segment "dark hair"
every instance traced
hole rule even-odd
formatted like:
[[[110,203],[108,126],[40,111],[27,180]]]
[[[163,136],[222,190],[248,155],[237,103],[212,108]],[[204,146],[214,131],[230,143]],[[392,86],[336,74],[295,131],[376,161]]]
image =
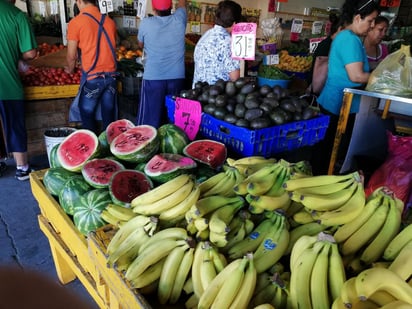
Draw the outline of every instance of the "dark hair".
[[[374,23],[375,25],[385,23],[389,26],[390,23],[388,18],[385,17],[381,15],[380,15],[376,17]]]
[[[242,9],[240,5],[233,1],[227,0],[218,3],[218,6],[216,10],[215,17],[215,24],[219,25],[225,28],[227,28],[231,27],[234,23],[239,23],[242,19]]]
[[[329,20],[331,24],[330,28],[330,32],[329,35],[332,35],[336,33],[339,29],[341,27],[345,24],[344,23],[341,17],[334,13],[331,13],[329,16]]]
[[[155,10],[157,11],[157,15],[159,16],[163,16],[162,17],[171,15],[171,7],[170,9],[164,10]]]
[[[373,0],[346,0],[342,7],[342,18],[345,24],[351,24],[355,16],[359,14],[362,19],[374,12],[380,13],[381,9],[378,3]]]

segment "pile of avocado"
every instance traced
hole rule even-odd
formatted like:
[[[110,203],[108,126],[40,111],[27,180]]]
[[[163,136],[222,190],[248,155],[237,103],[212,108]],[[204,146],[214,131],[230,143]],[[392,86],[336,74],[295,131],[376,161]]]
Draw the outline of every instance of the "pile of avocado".
[[[290,122],[310,119],[319,115],[319,109],[313,106],[309,100],[304,97],[294,96],[290,94],[289,90],[278,85],[272,87],[267,85],[258,86],[255,80],[242,77],[235,81],[229,81],[219,80],[213,85],[203,82],[197,82],[193,89],[185,90],[181,91],[180,96],[201,102],[202,107],[202,111],[216,118],[237,126],[252,129],[260,129],[284,124]]]

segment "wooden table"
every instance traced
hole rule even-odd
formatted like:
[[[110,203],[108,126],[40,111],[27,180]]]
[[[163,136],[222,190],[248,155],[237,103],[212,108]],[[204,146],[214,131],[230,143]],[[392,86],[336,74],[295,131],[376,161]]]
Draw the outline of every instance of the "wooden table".
[[[346,88],[343,90],[344,94],[337,127],[333,148],[331,156],[328,170],[328,174],[333,174],[334,168],[337,158],[338,151],[341,141],[342,137],[346,130],[347,123],[353,99],[355,95],[363,96],[367,96],[379,99],[385,100],[384,108],[382,114],[382,119],[386,119],[388,117],[389,111],[392,101],[395,101],[403,103],[411,104],[412,109],[412,98],[403,97],[387,94],[349,88]]]

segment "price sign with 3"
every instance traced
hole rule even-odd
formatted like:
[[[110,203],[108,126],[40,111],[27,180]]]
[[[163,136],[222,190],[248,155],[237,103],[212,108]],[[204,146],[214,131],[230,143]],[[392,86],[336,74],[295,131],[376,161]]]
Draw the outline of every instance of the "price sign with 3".
[[[255,53],[256,31],[257,27],[256,23],[239,23],[235,24],[232,30],[232,42],[231,46],[232,54],[232,58],[242,60],[255,60]]]

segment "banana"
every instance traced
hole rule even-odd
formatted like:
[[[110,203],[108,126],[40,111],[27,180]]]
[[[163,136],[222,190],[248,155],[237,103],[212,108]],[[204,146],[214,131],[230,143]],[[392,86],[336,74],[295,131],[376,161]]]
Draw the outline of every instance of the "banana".
[[[217,185],[219,182],[226,178],[226,176],[225,172],[220,172],[210,177],[198,185],[201,191],[201,195],[202,194],[206,192]]]
[[[183,291],[188,295],[193,293],[194,291],[193,286],[193,282],[191,274],[189,272],[188,277],[184,283],[183,287]],[[191,266],[193,265],[193,261],[192,259]],[[194,251],[193,252],[193,258],[194,256]],[[192,249],[194,250],[196,249]]]
[[[304,224],[300,225],[290,230],[289,236],[289,243],[287,248],[285,252],[285,254],[290,254],[291,250],[295,243],[301,236],[305,235],[312,236],[316,235],[321,232],[326,230],[328,227],[319,223],[314,221],[315,222],[311,222]]]
[[[360,182],[356,184],[356,190],[348,200],[342,205],[337,209],[331,211],[327,211],[318,215],[313,215],[314,219],[319,220],[321,224],[332,226],[338,226],[350,222],[362,213],[365,205],[365,195],[362,183]]]
[[[198,218],[193,221],[195,226],[197,230],[201,232],[207,230],[209,227],[209,219],[208,219],[204,217],[199,217],[201,218]]]
[[[293,217],[294,214],[304,209],[304,208],[303,204],[298,202],[292,201],[291,202],[288,208],[285,212],[286,212],[286,216],[289,218]]]
[[[331,243],[331,249],[329,258],[328,269],[328,277],[329,287],[331,298],[331,303],[339,297],[343,285],[346,280],[346,275],[345,268],[343,263],[342,258],[339,252],[338,245],[335,243]]]
[[[165,261],[161,273],[159,280],[158,287],[158,294],[157,292],[159,302],[163,305],[168,302],[174,285],[177,273],[179,266],[181,263],[186,251],[190,248],[188,244],[182,246],[178,246],[171,250],[165,259]]]
[[[386,219],[387,214],[389,210],[389,206],[387,202],[384,201],[361,227],[354,233],[344,242],[342,243],[341,250],[342,254],[347,255],[353,254],[357,252],[366,244],[373,239],[373,238],[383,225]]]
[[[161,241],[168,240],[168,239],[181,240],[185,240],[189,237],[186,230],[184,228],[178,227],[170,227],[172,228],[168,228],[161,230],[153,235],[153,236],[149,238],[150,239],[140,246],[139,255],[149,247],[153,245],[157,245],[161,243]]]
[[[253,182],[257,182],[257,183],[265,179],[271,175],[274,176],[276,175],[275,171],[279,168],[277,164],[269,164],[271,165],[266,165],[251,174],[242,181],[234,186],[234,191],[239,195],[246,195],[248,192],[248,188],[249,184]],[[274,178],[272,184],[272,185],[275,180]],[[271,179],[273,178],[268,178]]]
[[[177,190],[189,181],[191,177],[189,174],[182,174],[171,180],[167,182],[162,184],[155,188],[134,198],[131,203],[131,208],[133,208],[137,205],[143,204],[144,205],[151,204],[159,201],[165,198]]]
[[[412,241],[412,224],[409,224],[402,229],[391,241],[386,248],[383,255],[383,259],[391,261],[394,260],[399,253],[405,245]]]
[[[185,304],[185,308],[190,309],[196,309],[198,306],[199,299],[196,294],[192,294],[186,301]]]
[[[409,279],[412,274],[412,262],[411,258],[412,254],[412,240],[404,246],[396,257],[391,263],[388,269],[394,272],[401,277],[405,281]]]
[[[300,178],[296,178],[286,181],[284,186],[287,191],[294,191],[303,188],[332,184],[344,181],[353,177],[358,174],[356,171],[355,173],[351,173],[344,175],[329,175],[309,176]]]
[[[202,217],[214,211],[219,208],[228,204],[236,204],[241,203],[242,205],[244,204],[244,200],[243,198],[239,196],[231,197],[226,197],[218,195],[212,195],[214,196],[210,196],[202,198],[197,201],[195,205],[194,212],[195,216],[200,217]]]
[[[159,220],[166,222],[169,221],[183,220],[185,216],[185,213],[196,203],[200,196],[200,189],[198,185],[194,185],[193,189],[192,190],[189,194],[184,200],[172,207],[160,213],[159,218]]]
[[[256,285],[257,272],[254,265],[253,256],[248,257],[249,262],[244,275],[243,281],[235,297],[229,307],[229,309],[246,309],[252,297],[254,289]]]
[[[380,308],[383,309],[394,309],[392,308],[401,309],[412,309],[412,304],[401,300],[395,300],[395,301],[388,303]]]
[[[224,172],[225,176],[225,177],[220,180],[217,184],[208,190],[204,192],[201,189],[201,197],[205,197],[215,195],[219,195],[227,197],[232,197],[236,195],[236,194],[233,188],[236,185],[235,168],[230,167]]]
[[[122,206],[111,203],[107,205],[106,210],[112,215],[120,220],[124,221],[128,221],[137,215],[132,211],[132,209],[131,208],[127,208]]]
[[[412,288],[400,277],[392,271],[388,269],[384,268],[370,268],[361,272],[356,278],[356,289],[359,300],[366,300],[377,291],[383,290],[387,292],[393,296],[397,299],[412,304]]]
[[[266,287],[270,284],[271,284],[272,278],[273,275],[267,271],[268,272],[263,272],[259,274],[257,274],[256,283],[253,293],[253,295],[255,295]]]
[[[362,253],[360,259],[364,264],[369,265],[374,262],[380,259],[385,249],[390,242],[397,234],[400,228],[401,222],[401,213],[395,204],[395,200],[393,198],[389,198],[389,210],[385,221],[382,227],[374,238],[371,243],[367,244],[366,248],[364,248]]]
[[[145,271],[139,276],[130,281],[131,285],[135,288],[140,289],[142,289],[148,286],[157,281],[160,277],[166,258],[163,258],[156,263],[152,265]],[[157,287],[158,281],[156,284],[156,289]]]
[[[339,298],[338,299],[343,302],[343,303],[346,308],[350,308],[358,301],[358,297],[356,287],[356,276],[352,277],[345,281],[342,287],[341,293]]]
[[[211,230],[209,232],[209,239],[211,243],[220,248],[226,246],[228,242],[228,239],[226,233],[222,234],[222,233],[215,232]]]
[[[397,300],[397,299],[387,292],[383,290],[378,290],[370,296],[368,300],[371,301],[376,304],[379,308],[387,304]]]
[[[179,188],[174,192],[162,199],[155,202],[151,204],[140,204],[142,203],[137,204],[133,207],[133,211],[140,214],[147,215],[158,215],[167,210],[172,208],[186,199],[192,191],[195,184],[191,177],[184,185]]]
[[[260,195],[264,194],[270,190],[275,184],[278,176],[278,171],[280,168],[279,164],[277,169],[273,169],[271,173],[268,175],[264,177],[257,179],[248,181],[247,188],[248,193],[252,194],[253,195]]]
[[[212,282],[211,282],[206,290],[200,296],[197,308],[200,309],[204,309],[211,308],[212,304],[214,303],[215,299],[220,291],[221,291],[222,287],[228,283],[228,279],[233,275],[234,271],[238,268],[243,264],[247,263],[247,259],[236,259],[229,264],[219,273],[217,275]],[[247,265],[243,265],[244,268]]]
[[[273,158],[266,158],[262,156],[249,156],[247,157],[243,157],[239,159],[235,160],[231,166],[235,166],[241,164],[249,165],[253,165],[263,163],[275,163],[277,159]]]
[[[272,305],[268,303],[263,303],[265,304],[261,304],[257,306],[253,307],[253,309],[274,309],[276,308]]]
[[[209,253],[211,257],[215,268],[217,272],[218,273],[222,271],[226,266],[227,265],[227,261],[225,255],[219,253],[216,247],[211,246],[210,249]]]
[[[205,290],[213,279],[215,278],[217,274],[210,251],[212,250],[206,243],[204,248],[203,246],[202,249],[206,251],[203,254],[203,258],[201,262],[200,269],[200,279],[203,290]]]
[[[352,185],[355,180],[354,178],[350,178],[340,182],[327,184],[325,185],[317,185],[315,184],[314,186],[297,189],[298,190],[300,194],[305,195],[307,194],[312,195],[327,195],[342,191],[342,190],[346,189]]]
[[[287,192],[285,192],[278,196],[274,196],[264,195],[256,196],[252,195],[251,198],[251,202],[250,204],[254,207],[258,207],[265,210],[272,211],[278,209],[283,209],[289,206],[291,202],[289,195]]]
[[[310,279],[310,288],[311,300],[312,308],[321,309],[328,309],[331,307],[331,303],[329,295],[329,281],[328,277],[329,257],[329,253],[331,249],[331,243],[326,241],[323,247],[320,252],[317,256],[313,266],[312,273]]]
[[[303,209],[300,211],[296,212],[293,216],[293,220],[298,223],[301,224],[306,224],[308,223],[315,222],[315,220],[311,213],[306,210],[307,209]]]
[[[286,308],[287,306],[287,302],[288,292],[286,288],[286,287],[278,285],[277,284],[275,294],[272,299],[270,303],[276,308]]]
[[[278,287],[271,279],[269,284],[263,288],[252,297],[250,305],[253,306],[257,306],[264,303],[272,303],[272,300],[275,294]]]
[[[105,208],[100,214],[101,219],[102,219],[106,222],[114,226],[119,227],[122,221],[122,220],[108,212]]]
[[[206,229],[202,231],[197,231],[195,235],[195,239],[198,241],[204,241],[209,240],[210,232],[210,230],[208,229]]]
[[[248,234],[245,227],[245,222],[242,222],[240,226],[236,229],[231,229],[230,231],[227,235],[228,242],[227,243],[222,249],[221,247],[221,251],[226,253],[227,251],[237,243],[243,240]]]
[[[182,294],[183,288],[189,276],[192,265],[194,253],[195,248],[189,248],[185,253],[178,268],[173,286],[172,290],[170,294],[169,303],[172,304],[176,304]]]
[[[290,269],[294,269],[296,266],[297,261],[299,257],[305,250],[311,248],[317,241],[317,236],[313,236],[303,235],[297,240],[292,248],[290,258]]]
[[[204,258],[205,252],[204,247],[206,242],[202,241],[201,241],[197,243],[194,253],[191,275],[194,293],[199,299],[201,295],[202,295],[204,291],[203,286],[201,280],[201,266],[205,257]]]
[[[208,225],[211,232],[220,233],[228,233],[230,229],[229,230],[229,226],[230,222],[243,205],[244,204],[238,203],[236,204],[228,204],[224,206],[221,207],[213,212],[210,217],[209,225]]]
[[[354,219],[352,221],[342,225],[338,227],[338,228],[333,235],[337,243],[341,243],[345,241],[363,225],[376,210],[380,205],[383,199],[383,196],[378,196],[374,198],[367,201],[364,207],[362,212]]]

